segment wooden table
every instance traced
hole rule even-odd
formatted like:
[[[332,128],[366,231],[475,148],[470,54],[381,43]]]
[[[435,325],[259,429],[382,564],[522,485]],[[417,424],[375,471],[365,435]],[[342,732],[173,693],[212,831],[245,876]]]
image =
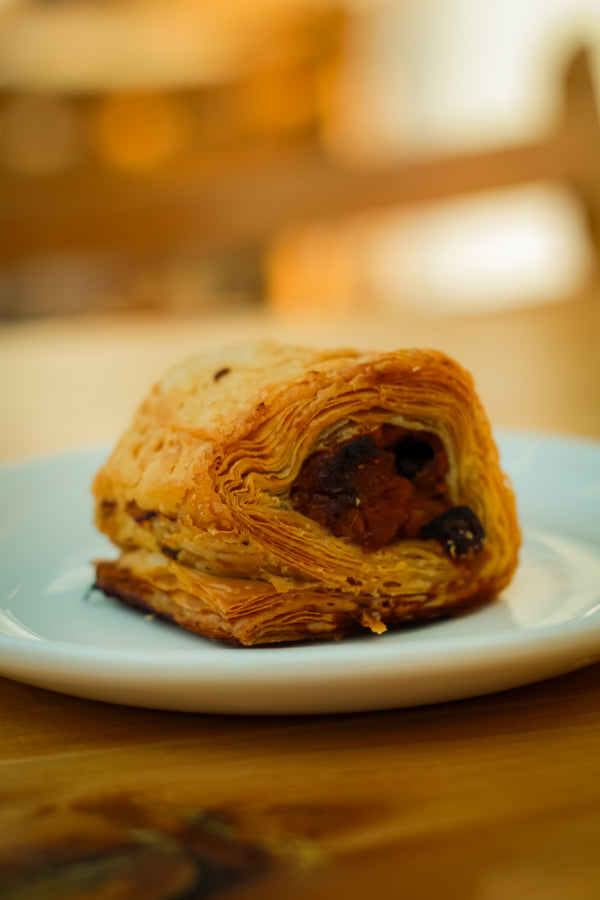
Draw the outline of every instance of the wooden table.
[[[416,898],[581,900],[600,896],[600,665],[545,682],[490,696],[422,708],[322,717],[239,717],[185,714],[126,708],[67,697],[4,680],[0,681],[0,856],[17,880],[1,896],[68,900],[72,897],[101,898],[225,897],[238,898]],[[262,335],[336,345],[352,342],[367,346],[438,345],[471,367],[492,419],[497,426],[551,430],[600,438],[600,302],[592,296],[564,304],[489,317],[432,319],[409,316],[393,323],[367,318],[345,322],[285,322],[258,315],[232,321],[110,320],[13,324],[0,330],[2,456],[9,458],[113,439],[152,378],[172,361],[212,342]]]

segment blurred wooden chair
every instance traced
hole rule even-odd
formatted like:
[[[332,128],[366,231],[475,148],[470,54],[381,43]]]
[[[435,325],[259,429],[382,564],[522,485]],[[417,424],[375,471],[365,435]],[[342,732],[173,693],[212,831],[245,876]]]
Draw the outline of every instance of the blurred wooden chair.
[[[288,234],[319,222],[334,222],[369,211],[411,206],[496,188],[542,181],[566,184],[583,207],[596,254],[600,259],[600,126],[588,56],[584,49],[577,50],[565,74],[563,111],[551,133],[527,144],[486,152],[358,169],[340,163],[329,154],[321,135],[334,98],[335,69],[344,53],[346,13],[324,7],[304,17],[291,17],[278,54],[265,68],[258,62],[229,83],[171,92],[113,96],[81,95],[66,98],[83,120],[85,134],[95,131],[108,155],[108,164],[91,156],[61,171],[32,175],[3,169],[0,173],[0,264],[5,266],[50,254],[82,254],[99,251],[162,258],[182,247],[227,261],[242,249],[254,256],[257,271],[265,269],[272,299],[299,291],[320,296],[320,302],[353,292],[352,278],[342,249],[325,240],[314,244],[310,268]],[[150,116],[170,111],[185,132],[181,142],[148,167],[144,163],[143,114],[137,132],[132,123],[143,105]],[[118,140],[126,134],[128,125],[142,152],[140,166],[119,158]],[[329,288],[322,282],[324,267],[318,265],[319,252],[328,267]],[[6,94],[0,101],[0,111],[12,98]]]
[[[561,112],[551,132],[531,142],[496,150],[407,162],[379,169],[354,171],[338,167],[330,160],[324,159],[280,181],[293,186],[285,199],[280,191],[281,217],[268,226],[276,236],[269,257],[270,292],[274,305],[284,310],[301,309],[315,297],[315,311],[329,307],[332,312],[350,311],[361,302],[353,294],[360,290],[360,267],[355,267],[356,239],[346,238],[342,229],[332,227],[331,223],[357,214],[395,208],[404,210],[472,194],[528,185],[544,184],[562,187],[572,194],[583,213],[593,254],[593,278],[597,280],[600,269],[600,120],[588,50],[580,48],[574,52],[564,75]],[[310,221],[320,223],[310,228]]]

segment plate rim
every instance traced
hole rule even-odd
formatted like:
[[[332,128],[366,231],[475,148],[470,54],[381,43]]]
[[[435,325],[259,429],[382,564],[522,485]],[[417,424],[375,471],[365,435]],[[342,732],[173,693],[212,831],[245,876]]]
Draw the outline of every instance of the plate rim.
[[[218,660],[218,681],[225,694],[247,677],[263,691],[276,677],[279,689],[307,692],[324,683],[336,687],[348,678],[348,665],[355,656],[362,677],[376,681],[388,675],[413,678],[423,673],[436,677],[474,669],[487,672],[505,664],[541,661],[578,651],[581,655],[580,664],[567,666],[567,671],[600,660],[600,616],[587,614],[556,623],[532,625],[522,631],[506,629],[445,637],[423,626],[423,639],[402,644],[402,630],[390,632],[384,641],[369,635],[344,641],[267,647],[229,647],[210,642],[211,652],[206,654],[191,648],[160,650],[100,646],[45,637],[40,640],[0,632],[0,675],[43,687],[48,686],[47,671],[60,678],[99,679],[106,687],[116,679],[131,678],[134,692],[145,693],[140,679],[147,675],[150,662],[158,668],[164,687],[184,683],[200,689],[215,680],[214,663]],[[502,454],[502,441],[514,439],[597,453],[600,458],[600,441],[591,437],[531,430],[497,429],[495,433]],[[58,464],[76,458],[82,461],[109,451],[109,445],[96,444],[20,460],[0,462],[0,476],[46,465]],[[56,688],[72,695],[149,707],[153,705],[142,698],[133,702],[95,696],[83,683],[79,691]],[[190,707],[160,703],[159,708],[201,711],[220,711],[200,699]],[[283,709],[270,709],[268,698],[251,708],[222,710],[226,712],[282,713]],[[314,713],[387,708],[376,704],[340,709],[314,709]],[[268,665],[269,658],[278,663],[273,668]],[[475,689],[462,696],[477,696]],[[391,705],[406,706],[414,704],[401,702]],[[514,686],[530,682],[518,680]]]

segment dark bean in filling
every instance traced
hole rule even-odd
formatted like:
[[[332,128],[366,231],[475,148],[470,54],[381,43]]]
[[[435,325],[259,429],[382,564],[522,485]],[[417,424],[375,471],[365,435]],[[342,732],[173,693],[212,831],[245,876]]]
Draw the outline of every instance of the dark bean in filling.
[[[480,549],[485,535],[480,522],[469,507],[456,507],[454,516],[446,480],[448,461],[441,440],[430,432],[415,432],[385,424],[371,434],[359,436],[331,450],[314,454],[306,460],[292,488],[290,498],[295,508],[334,534],[367,549],[374,550],[398,540],[416,538],[437,540],[453,559],[472,549]]]
[[[457,506],[446,511],[429,522],[421,528],[420,537],[427,539],[434,539],[439,541],[449,555],[453,558],[464,555],[472,549],[477,551],[482,548],[485,537],[485,531],[479,519],[469,506]]]
[[[395,467],[397,474],[412,480],[421,472],[425,465],[435,457],[435,452],[432,446],[425,441],[412,436],[408,436],[400,440],[393,448],[395,459]]]

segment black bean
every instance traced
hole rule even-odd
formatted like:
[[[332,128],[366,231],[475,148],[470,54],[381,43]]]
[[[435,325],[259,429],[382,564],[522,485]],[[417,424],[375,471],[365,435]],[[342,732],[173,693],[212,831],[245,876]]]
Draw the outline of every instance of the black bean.
[[[426,539],[435,539],[441,544],[447,554],[453,558],[463,556],[471,550],[478,550],[482,548],[486,533],[479,519],[470,507],[465,505],[451,508],[433,519],[422,527],[420,531],[420,537]]]
[[[401,476],[411,480],[420,472],[428,461],[434,459],[434,450],[428,443],[411,436],[409,436],[398,442],[393,448],[395,458],[395,465],[396,473]]]
[[[323,459],[318,471],[316,486],[318,492],[328,496],[343,495],[347,503],[354,506],[355,500],[354,484],[356,477],[356,469],[368,460],[376,459],[380,452],[371,436],[365,435],[356,438],[343,445],[331,456]]]

